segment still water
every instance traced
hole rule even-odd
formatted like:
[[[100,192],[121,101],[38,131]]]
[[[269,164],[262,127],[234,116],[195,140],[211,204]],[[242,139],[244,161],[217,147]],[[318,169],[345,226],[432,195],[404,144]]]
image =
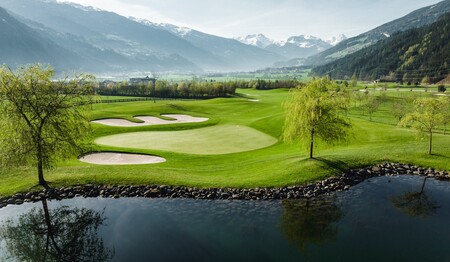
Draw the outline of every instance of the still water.
[[[373,178],[336,195],[307,200],[265,201],[213,201],[182,199],[155,199],[133,198],[111,199],[90,199],[78,198],[60,201],[47,201],[17,206],[9,206],[0,210],[0,261],[450,261],[450,183],[428,179],[424,185],[424,177],[401,176]]]

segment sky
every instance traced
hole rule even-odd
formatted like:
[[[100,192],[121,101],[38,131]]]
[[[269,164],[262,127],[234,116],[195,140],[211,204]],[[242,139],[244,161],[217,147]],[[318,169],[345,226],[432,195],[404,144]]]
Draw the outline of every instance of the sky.
[[[117,13],[121,15],[145,19],[158,23],[168,23],[180,26],[192,28],[207,33],[230,38],[261,33],[274,40],[282,40],[295,35],[311,35],[326,39],[341,34],[351,37],[370,30],[380,25],[401,17],[417,9],[438,3],[440,0],[56,0],[60,2],[73,2],[86,6],[90,6]]]

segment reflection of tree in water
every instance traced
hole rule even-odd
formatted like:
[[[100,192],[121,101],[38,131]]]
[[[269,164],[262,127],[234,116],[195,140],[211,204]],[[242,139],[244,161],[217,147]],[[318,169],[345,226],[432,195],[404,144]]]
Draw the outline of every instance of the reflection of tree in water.
[[[327,241],[333,241],[337,234],[337,227],[331,224],[339,221],[343,214],[336,202],[336,196],[324,196],[311,199],[289,200],[285,200],[282,202],[283,212],[281,219],[280,226],[287,240],[294,243],[304,252],[307,244],[321,244]]]
[[[0,228],[0,239],[5,240],[7,251],[11,257],[21,261],[106,261],[110,259],[114,256],[114,251],[104,247],[102,239],[98,237],[97,230],[105,221],[103,214],[86,208],[71,208],[64,206],[49,210],[47,204],[47,200],[42,200],[43,209],[33,208],[31,211],[20,216],[17,221],[11,219],[6,221]]]
[[[426,181],[428,177],[425,177],[420,191],[407,191],[402,194],[392,198],[391,201],[393,203],[394,207],[399,209],[406,213],[407,215],[419,217],[423,217],[427,216],[434,215],[436,211],[436,209],[440,207],[435,201],[429,199],[424,190]]]

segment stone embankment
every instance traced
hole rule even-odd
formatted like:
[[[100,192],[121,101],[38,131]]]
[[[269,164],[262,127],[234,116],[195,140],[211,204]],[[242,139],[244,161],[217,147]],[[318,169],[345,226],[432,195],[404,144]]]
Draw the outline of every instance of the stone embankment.
[[[437,171],[431,168],[423,168],[413,165],[394,163],[385,163],[370,167],[350,170],[338,176],[331,177],[317,182],[305,185],[267,188],[239,189],[241,188],[195,188],[175,186],[157,185],[136,186],[132,185],[86,185],[63,188],[48,189],[40,191],[30,192],[24,194],[20,193],[10,197],[0,199],[0,208],[10,204],[21,204],[27,202],[35,202],[45,199],[68,199],[76,197],[98,197],[109,198],[132,197],[163,198],[188,198],[214,200],[216,199],[223,200],[268,200],[308,198],[330,193],[348,190],[352,186],[357,184],[369,178],[380,176],[413,175],[432,177],[441,180],[450,180],[450,174],[444,171]]]

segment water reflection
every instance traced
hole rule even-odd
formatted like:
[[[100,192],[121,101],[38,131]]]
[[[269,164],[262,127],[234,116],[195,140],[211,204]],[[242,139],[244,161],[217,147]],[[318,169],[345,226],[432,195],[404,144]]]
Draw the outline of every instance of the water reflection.
[[[102,238],[99,237],[97,232],[100,226],[104,225],[106,219],[102,213],[90,209],[64,206],[49,210],[46,200],[42,200],[42,209],[38,208],[34,208],[29,212],[19,216],[18,219],[7,219],[0,228],[0,240],[4,240],[9,258],[19,261],[106,261],[110,259],[114,256],[114,249],[105,248]]]
[[[286,239],[297,246],[301,251],[305,251],[308,244],[322,244],[328,241],[334,241],[338,232],[337,226],[332,224],[338,222],[343,215],[343,213],[337,203],[335,194],[331,196],[324,196],[310,199],[290,200],[286,200],[282,202],[282,206],[283,210],[281,218],[280,227],[285,236]]]
[[[394,207],[399,209],[405,213],[410,216],[419,217],[423,217],[430,216],[435,214],[437,209],[440,207],[437,202],[430,199],[429,198],[424,190],[426,182],[429,177],[425,177],[422,185],[420,191],[407,191],[397,196],[392,197],[391,201]]]

